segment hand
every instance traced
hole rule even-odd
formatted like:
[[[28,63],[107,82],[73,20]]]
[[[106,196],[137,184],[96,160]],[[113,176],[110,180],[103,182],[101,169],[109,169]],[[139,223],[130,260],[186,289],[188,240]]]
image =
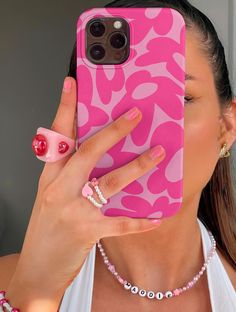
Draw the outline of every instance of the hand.
[[[104,153],[132,131],[142,118],[140,110],[137,115],[134,119],[127,119],[127,114],[121,116],[116,120],[83,142],[76,152],[54,163],[46,163],[39,180],[38,191],[19,260],[13,281],[19,280],[24,281],[25,285],[34,289],[41,288],[47,293],[53,290],[62,294],[79,272],[89,252],[99,238],[117,236],[146,231],[156,228],[157,225],[146,219],[138,219],[126,217],[112,217],[104,216],[101,211],[82,196],[81,191],[83,186],[88,180],[90,173]],[[166,152],[154,159],[150,157],[150,151],[148,150],[136,159],[120,168],[114,170],[99,178],[99,185],[105,197],[109,198],[121,190],[130,183],[144,174],[163,160]],[[67,77],[66,85],[71,84],[71,89],[62,91],[61,102],[51,129],[75,139],[76,119],[76,81],[72,78]]]

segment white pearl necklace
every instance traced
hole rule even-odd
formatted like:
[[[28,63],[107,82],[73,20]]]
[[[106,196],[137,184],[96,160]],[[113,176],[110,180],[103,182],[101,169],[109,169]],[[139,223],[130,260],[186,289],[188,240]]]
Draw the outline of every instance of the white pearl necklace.
[[[161,300],[164,298],[170,298],[174,296],[177,296],[183,292],[193,287],[202,275],[206,269],[211,259],[214,255],[216,250],[216,242],[214,238],[214,237],[210,231],[208,231],[212,244],[212,246],[207,256],[207,258],[198,274],[194,276],[194,278],[184,286],[179,288],[177,288],[173,291],[169,290],[163,293],[163,292],[146,291],[145,289],[141,288],[139,289],[137,286],[133,285],[124,279],[116,272],[115,267],[109,260],[104,251],[104,249],[101,244],[100,239],[96,242],[102,256],[105,264],[106,264],[109,271],[117,278],[118,282],[122,284],[124,288],[124,289],[129,290],[134,294],[138,294],[142,297],[146,297],[150,299],[156,298],[157,300]]]

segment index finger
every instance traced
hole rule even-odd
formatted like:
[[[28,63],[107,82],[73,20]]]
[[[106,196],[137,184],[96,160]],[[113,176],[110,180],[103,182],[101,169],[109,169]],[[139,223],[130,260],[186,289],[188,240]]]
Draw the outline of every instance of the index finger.
[[[137,107],[133,107],[133,108],[124,114],[119,117],[114,121],[107,125],[99,131],[94,134],[81,143],[81,144],[77,150],[64,167],[62,171],[62,176],[64,180],[68,179],[70,181],[76,180],[77,183],[71,183],[78,188],[78,176],[80,176],[81,183],[88,178],[89,174],[95,166],[98,161],[106,152],[123,138],[129,134],[137,125],[140,121],[142,117],[142,113]]]
[[[63,88],[59,105],[56,115],[51,127],[51,130],[55,131],[76,140],[76,80],[71,77],[66,77],[64,81]],[[69,155],[53,163],[47,162],[44,167],[41,176],[44,184],[48,184],[54,180],[65,164],[72,155]]]

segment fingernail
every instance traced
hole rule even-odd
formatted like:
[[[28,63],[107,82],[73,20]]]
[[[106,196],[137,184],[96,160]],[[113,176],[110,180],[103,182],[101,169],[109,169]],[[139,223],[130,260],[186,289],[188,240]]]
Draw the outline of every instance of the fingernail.
[[[137,107],[133,107],[133,108],[129,110],[129,111],[125,113],[125,118],[129,120],[132,120],[136,118],[139,114],[139,109],[138,111]]]
[[[64,82],[63,89],[64,92],[69,93],[71,90],[72,83],[70,78],[65,78]]]
[[[165,150],[164,149],[161,145],[158,145],[151,149],[150,154],[151,159],[153,160],[160,156],[164,153]]]
[[[160,219],[154,219],[150,220],[150,222],[156,225],[158,225],[162,222],[161,221]]]

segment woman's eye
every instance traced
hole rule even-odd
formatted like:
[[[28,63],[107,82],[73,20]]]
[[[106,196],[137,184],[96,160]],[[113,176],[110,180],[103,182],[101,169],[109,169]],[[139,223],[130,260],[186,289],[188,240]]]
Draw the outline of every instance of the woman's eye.
[[[192,102],[193,98],[188,96],[185,96],[184,99],[185,103],[188,103]]]

